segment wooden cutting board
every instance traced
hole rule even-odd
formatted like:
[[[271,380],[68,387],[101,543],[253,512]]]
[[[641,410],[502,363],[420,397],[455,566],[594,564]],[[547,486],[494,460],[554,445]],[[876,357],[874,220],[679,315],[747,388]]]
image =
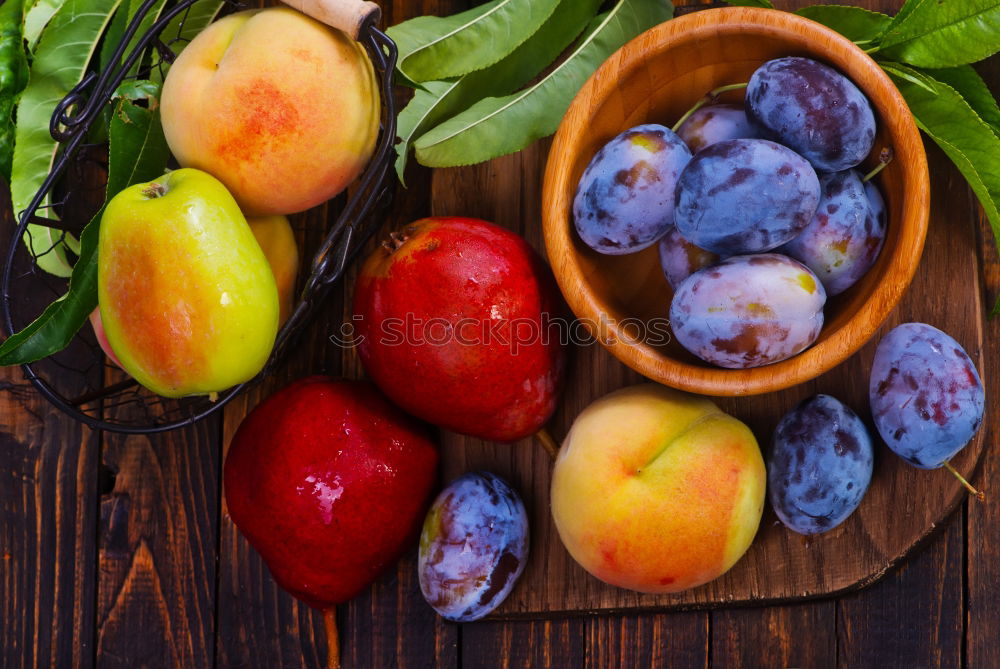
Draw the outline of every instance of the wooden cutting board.
[[[718,580],[683,593],[655,597],[607,586],[580,568],[561,545],[549,512],[550,457],[531,439],[503,446],[448,433],[443,435],[443,479],[446,483],[467,470],[486,469],[507,477],[522,492],[531,518],[532,555],[519,584],[495,615],[501,618],[529,617],[534,614],[603,612],[642,609],[683,609],[806,599],[857,589],[873,583],[929,537],[967,495],[945,470],[924,471],[908,466],[878,441],[873,481],[859,509],[842,526],[808,541],[784,528],[767,505],[756,540],[744,558]],[[871,425],[867,397],[868,375],[877,342],[892,326],[906,321],[923,321],[946,330],[962,344],[983,371],[983,306],[980,301],[979,270],[975,247],[974,204],[961,177],[935,147],[928,147],[933,188],[931,221],[923,259],[912,286],[887,323],[871,342],[844,364],[812,382],[785,391],[746,398],[719,399],[720,407],[749,424],[764,448],[781,416],[804,398],[822,392],[842,399]],[[518,154],[477,166],[435,171],[431,203],[435,214],[472,216],[488,219],[524,235],[544,255],[541,228],[541,186],[549,142],[542,142]],[[576,415],[592,401],[617,388],[641,382],[641,378],[595,343],[573,349],[564,396],[549,429],[561,441]],[[959,471],[972,476],[984,448],[982,432],[952,461]]]

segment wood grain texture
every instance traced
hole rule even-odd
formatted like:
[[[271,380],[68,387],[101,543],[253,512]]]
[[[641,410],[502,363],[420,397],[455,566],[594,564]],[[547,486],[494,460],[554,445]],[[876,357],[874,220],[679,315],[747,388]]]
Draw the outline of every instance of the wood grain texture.
[[[201,669],[211,665],[215,642],[215,594],[218,507],[220,419],[212,417],[193,427],[154,437],[107,435],[102,450],[102,465],[112,472],[115,480],[109,492],[101,496],[98,530],[97,644],[98,664],[102,667],[178,667]]]
[[[0,467],[0,667],[61,667],[85,668],[94,666],[94,619],[95,576],[99,436],[56,410],[24,380],[20,368],[0,368]],[[0,234],[9,237],[14,228],[7,185],[0,178]],[[44,305],[44,295],[22,297],[36,303],[39,311]],[[82,392],[84,377],[78,377],[81,384],[74,392]]]
[[[670,667],[674,669],[696,669],[708,667],[713,655],[710,638],[710,615],[702,612],[686,613],[597,617],[587,620],[586,629],[587,668],[617,667],[624,669],[632,667]],[[720,662],[716,666],[738,666]]]
[[[838,668],[845,669],[859,667],[880,667],[896,669],[919,669],[933,667],[963,667],[963,530],[960,512],[944,532],[942,538],[915,555],[899,569],[890,574],[878,588],[846,597],[837,602]],[[990,664],[976,663],[969,666],[989,668]],[[995,633],[990,641],[996,645]]]
[[[987,412],[984,421],[985,440],[990,446],[983,461],[977,483],[990,491],[985,504],[967,503],[966,526],[967,553],[965,567],[967,582],[967,620],[965,661],[972,667],[1000,667],[1000,645],[997,641],[997,631],[1000,627],[1000,598],[997,593],[1000,576],[1000,507],[996,482],[1000,481],[1000,455],[996,447],[1000,434],[1000,404],[997,400],[1000,376],[1000,353],[996,344],[1000,341],[1000,317],[986,320],[984,338],[989,344],[986,361],[987,397],[993,397],[987,404]],[[980,261],[983,304],[990,308],[1000,296],[1000,260],[989,223],[981,209],[973,203],[972,207],[978,211],[977,237]],[[1000,58],[994,56],[978,68],[991,90],[1000,92]]]
[[[481,622],[462,625],[461,644],[461,661],[463,667],[525,669],[584,668],[588,657],[587,634],[587,621],[580,619],[564,619],[539,621]]]
[[[713,666],[724,667],[746,667],[755,666],[778,667],[808,667],[812,669],[832,669],[836,667],[837,651],[837,636],[835,626],[836,602],[828,601],[769,607],[770,608],[720,610],[711,612],[712,630],[712,647],[711,654]]]

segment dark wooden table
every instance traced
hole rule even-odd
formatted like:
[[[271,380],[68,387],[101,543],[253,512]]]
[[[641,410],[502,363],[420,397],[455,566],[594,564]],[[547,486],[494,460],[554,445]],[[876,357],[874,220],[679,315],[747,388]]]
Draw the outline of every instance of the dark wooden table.
[[[100,434],[78,425],[23,388],[19,370],[2,370],[0,401],[0,621],[0,667],[322,667],[327,645],[321,616],[282,593],[224,513],[220,475],[224,444],[253,397],[195,428],[153,438]],[[338,610],[344,667],[581,667],[859,667],[1000,666],[1000,492],[992,484],[1000,475],[1000,454],[990,447],[974,480],[987,490],[987,503],[965,502],[929,542],[871,588],[839,598],[759,608],[460,624],[443,622],[421,601],[412,553],[361,596]],[[981,283],[967,288],[982,291],[984,304],[991,304],[1000,288],[1000,266],[989,229],[965,183],[937,149],[929,145],[934,197],[948,199],[950,220],[932,220],[932,225],[973,226],[977,232]],[[336,296],[324,318],[314,326],[309,350],[301,353],[274,387],[308,372],[355,374],[357,368],[325,339],[342,317],[346,301]],[[406,222],[429,212],[430,174],[416,170],[399,197],[389,225]],[[448,13],[469,4],[457,0],[383,1],[390,24],[423,13]],[[987,380],[1000,379],[999,321],[987,322]],[[992,446],[1000,426],[1000,404],[993,401],[985,425],[987,443]],[[321,211],[296,219],[296,227],[307,237],[329,212]],[[996,58],[979,68],[993,89],[1000,90],[1000,65]],[[866,0],[857,4],[892,13],[902,0]],[[780,8],[795,8],[811,2],[778,2]],[[9,226],[9,202],[2,207]]]

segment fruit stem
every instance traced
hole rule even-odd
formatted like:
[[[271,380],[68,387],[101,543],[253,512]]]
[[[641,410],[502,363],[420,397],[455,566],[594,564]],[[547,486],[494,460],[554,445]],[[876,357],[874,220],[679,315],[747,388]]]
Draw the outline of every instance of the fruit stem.
[[[559,446],[545,427],[541,427],[535,434],[538,440],[549,455],[554,462],[558,456]]]
[[[672,131],[676,133],[687,119],[703,106],[716,102],[719,96],[726,92],[742,89],[748,87],[748,82],[733,84],[722,86],[712,90],[704,96],[678,120],[672,128]]]
[[[142,189],[142,194],[146,197],[151,199],[164,196],[168,191],[165,186],[156,182],[152,182]]]
[[[390,254],[397,250],[407,241],[408,237],[407,232],[393,231],[389,233],[389,239],[382,242],[382,245]]]
[[[336,606],[331,606],[323,611],[324,622],[327,639],[327,658],[326,669],[340,669],[341,665],[340,658],[339,638],[336,617]]]
[[[985,493],[976,489],[953,467],[949,461],[943,462],[943,466],[956,477],[959,481],[975,498],[981,502],[985,501]]]
[[[887,147],[881,150],[879,158],[879,164],[862,178],[862,182],[867,183],[883,170],[893,159],[893,152],[891,148]]]

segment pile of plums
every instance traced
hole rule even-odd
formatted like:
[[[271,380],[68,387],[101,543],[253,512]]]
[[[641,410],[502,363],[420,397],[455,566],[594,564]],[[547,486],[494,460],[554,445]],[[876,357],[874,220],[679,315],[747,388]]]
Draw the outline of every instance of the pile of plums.
[[[613,138],[594,156],[580,180],[572,208],[577,232],[586,244],[600,253],[617,255],[637,252],[658,243],[664,275],[675,290],[669,313],[674,334],[686,349],[708,362],[727,368],[751,368],[787,359],[812,345],[822,328],[827,297],[846,291],[873,266],[884,242],[887,215],[879,190],[855,169],[870,154],[875,140],[876,120],[868,99],[849,79],[827,65],[807,58],[789,57],[768,61],[756,70],[748,83],[744,106],[716,104],[697,108],[674,130],[655,124],[638,125]]]
[[[985,403],[985,391],[975,365],[960,344],[941,330],[923,323],[906,323],[895,328],[879,342],[870,376],[869,391],[870,408],[877,431],[892,451],[914,466],[924,469],[940,468],[972,439],[982,421]],[[807,399],[782,418],[776,429],[768,462],[768,495],[779,519],[792,530],[807,535],[822,533],[839,525],[859,506],[873,474],[873,442],[863,421],[845,404],[826,394]]]

